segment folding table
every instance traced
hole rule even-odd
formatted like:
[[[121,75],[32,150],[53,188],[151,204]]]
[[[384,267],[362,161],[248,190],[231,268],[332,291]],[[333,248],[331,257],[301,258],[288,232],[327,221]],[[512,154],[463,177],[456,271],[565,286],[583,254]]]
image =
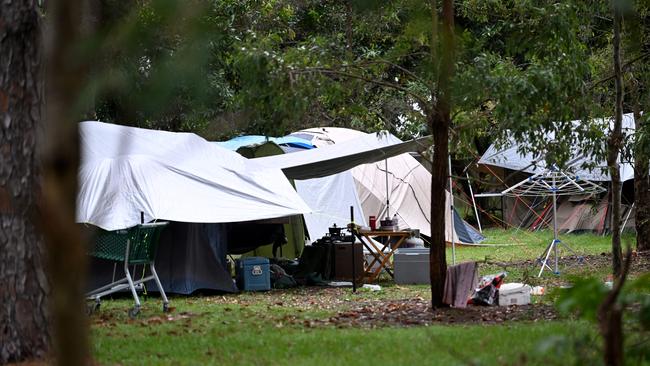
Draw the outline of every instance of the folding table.
[[[375,258],[364,268],[364,274],[370,282],[378,278],[382,270],[385,270],[390,276],[394,278],[391,261],[390,260],[394,253],[404,242],[411,235],[411,231],[382,231],[380,230],[370,231],[359,230],[354,232],[356,236]],[[384,243],[380,243],[372,238],[385,238]],[[378,261],[380,264],[377,268],[373,269],[373,267]],[[388,250],[384,252],[387,248]]]

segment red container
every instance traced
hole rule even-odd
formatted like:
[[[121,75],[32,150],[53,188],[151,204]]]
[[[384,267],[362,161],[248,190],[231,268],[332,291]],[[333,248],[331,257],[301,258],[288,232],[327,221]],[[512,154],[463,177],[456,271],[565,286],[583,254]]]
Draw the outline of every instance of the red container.
[[[374,216],[369,216],[369,221],[370,229],[372,230],[376,230],[376,217]]]

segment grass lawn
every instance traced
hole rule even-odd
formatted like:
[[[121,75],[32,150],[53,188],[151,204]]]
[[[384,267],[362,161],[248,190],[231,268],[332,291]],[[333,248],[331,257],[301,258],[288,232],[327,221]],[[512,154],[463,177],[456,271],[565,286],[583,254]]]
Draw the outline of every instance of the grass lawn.
[[[465,246],[456,248],[456,259],[460,262],[468,260],[482,260],[486,258],[503,262],[508,262],[535,259],[541,254],[553,239],[553,232],[549,230],[534,232],[523,230],[486,229],[482,232],[486,239],[482,244],[488,245],[475,247]],[[586,233],[584,234],[560,234],[559,239],[565,244],[581,255],[594,255],[611,252],[611,236],[603,236]],[[628,242],[634,246],[634,235],[625,233],[622,238],[623,246]],[[451,248],[447,249],[448,262],[451,258]],[[569,252],[563,249],[562,256]]]
[[[173,311],[167,315],[161,312],[159,299],[154,297],[144,300],[142,314],[135,320],[128,319],[127,310],[133,305],[130,297],[103,301],[101,310],[90,318],[95,359],[101,364],[142,365],[188,365],[211,364],[240,365],[433,365],[478,364],[492,365],[517,364],[544,365],[573,363],[573,351],[562,353],[562,347],[543,348],[561,336],[573,342],[596,342],[594,326],[585,322],[571,319],[529,321],[506,321],[499,324],[478,322],[457,324],[451,323],[404,327],[380,326],[371,329],[328,324],[326,320],[362,304],[379,304],[383,301],[407,299],[430,300],[429,286],[397,286],[389,281],[382,281],[382,291],[352,293],[350,289],[312,289],[275,290],[269,292],[185,297],[171,297]],[[551,239],[553,233],[545,232],[536,233],[494,230],[486,230],[487,243],[521,245],[485,247],[460,247],[456,249],[457,261],[484,260],[503,262],[521,262],[537,258]],[[598,255],[609,250],[609,237],[586,235],[565,235],[561,237],[582,255]],[[525,278],[528,270],[517,266],[509,269],[510,280]],[[608,269],[582,266],[577,274],[604,273]],[[481,273],[490,273],[503,269],[495,264],[481,264]],[[550,280],[559,277],[551,274],[544,277]],[[593,352],[596,343],[585,348]],[[451,264],[451,248],[447,261]]]
[[[422,327],[387,327],[372,329],[338,328],[334,326],[312,328],[303,325],[315,318],[328,318],[337,308],[322,310],[315,308],[305,310],[290,303],[274,305],[271,299],[282,297],[281,290],[263,294],[245,294],[237,296],[211,297],[174,298],[175,311],[168,316],[161,314],[156,298],[149,298],[140,317],[134,321],[128,319],[125,309],[132,305],[129,299],[105,301],[101,313],[93,317],[93,340],[96,359],[103,364],[184,365],[207,364],[258,365],[375,365],[464,364],[475,362],[492,365],[512,363],[525,358],[532,364],[545,365],[558,359],[540,352],[540,345],[552,335],[563,334],[571,338],[593,333],[592,327],[586,323],[572,320],[545,322],[514,322],[497,325],[437,325]],[[358,300],[346,289],[350,302]],[[243,296],[248,301],[239,301]]]

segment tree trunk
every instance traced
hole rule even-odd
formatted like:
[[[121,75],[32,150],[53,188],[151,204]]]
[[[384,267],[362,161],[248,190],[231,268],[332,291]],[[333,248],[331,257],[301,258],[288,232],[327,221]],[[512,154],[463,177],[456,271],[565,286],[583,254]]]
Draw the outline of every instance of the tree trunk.
[[[621,39],[620,37],[622,17],[620,10],[616,4],[614,4],[614,28],[613,47],[614,65],[615,85],[616,91],[614,124],[613,128],[608,139],[607,154],[607,161],[612,182],[612,246],[613,272],[616,277],[620,276],[622,265],[622,255],[620,231],[621,231],[621,192],[622,186],[620,178],[619,155],[623,143],[622,128],[623,104],[623,90],[620,47]]]
[[[0,285],[0,364],[44,357],[48,350],[50,334],[47,302],[49,285],[44,270],[45,261],[43,240],[37,229],[34,219],[38,216],[37,202],[40,190],[40,171],[36,151],[36,137],[41,117],[41,71],[40,18],[35,1],[23,0],[0,3]]]
[[[634,153],[634,170],[635,174],[634,179],[634,187],[635,223],[637,250],[641,251],[650,250],[650,176],[649,167],[650,161],[647,155],[641,149],[637,149]],[[645,129],[641,120],[641,109],[637,99],[634,110],[635,126],[637,133]]]
[[[58,365],[79,365],[88,363],[88,344],[84,297],[84,274],[86,270],[86,251],[81,239],[80,229],[75,223],[79,150],[77,124],[80,108],[78,94],[83,84],[88,55],[79,54],[81,13],[85,5],[69,0],[48,1],[48,40],[46,44],[47,66],[47,108],[43,160],[44,166],[43,179],[43,229],[46,239],[49,261],[49,271],[52,283],[52,307],[55,357]]]
[[[623,366],[623,345],[622,310],[620,304],[613,304],[609,310],[603,312],[599,320],[599,328],[604,341],[604,356],[605,364],[609,366]]]
[[[443,306],[444,287],[447,269],[446,254],[445,219],[448,215],[449,208],[446,204],[446,190],[448,174],[448,120],[433,117],[430,123],[434,139],[433,156],[431,176],[432,176],[431,193],[431,237],[430,260],[430,276],[431,282],[432,304],[434,308]]]
[[[448,163],[449,153],[448,149],[449,133],[451,122],[451,80],[454,70],[454,12],[452,0],[444,0],[442,11],[442,26],[441,39],[442,45],[440,54],[441,60],[438,81],[439,93],[429,114],[429,123],[434,139],[434,146],[432,166],[431,205],[431,232],[430,271],[432,302],[433,308],[443,306],[444,287],[447,269],[446,258],[445,219],[450,208],[446,206],[446,188],[448,176]]]
[[[623,308],[617,300],[625,283],[630,267],[632,250],[628,247],[625,261],[622,265],[620,276],[615,279],[614,285],[600,305],[598,306],[597,313],[599,328],[604,344],[604,351],[603,356],[605,365],[612,366],[622,366],[624,363],[624,353],[623,314]]]

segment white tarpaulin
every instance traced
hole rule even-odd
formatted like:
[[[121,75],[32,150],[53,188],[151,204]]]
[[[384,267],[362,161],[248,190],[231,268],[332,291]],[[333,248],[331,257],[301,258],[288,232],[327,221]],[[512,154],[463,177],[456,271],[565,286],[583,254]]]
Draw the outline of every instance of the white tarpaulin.
[[[479,164],[489,165],[514,170],[521,171],[532,174],[543,172],[546,164],[543,157],[535,157],[535,155],[530,153],[524,154],[519,153],[520,148],[519,144],[514,142],[498,150],[495,144],[492,144],[479,160]],[[610,176],[607,170],[607,165],[605,161],[595,161],[590,156],[586,156],[574,150],[570,168],[572,173],[578,176],[582,179],[593,181],[611,181]],[[633,133],[635,129],[634,115],[631,113],[623,115],[622,121],[623,133],[628,135]],[[622,181],[633,179],[634,175],[633,165],[627,163],[620,164],[621,176]],[[581,167],[586,163],[592,164],[596,167],[590,170]],[[579,120],[572,123],[581,123]],[[550,142],[553,137],[549,137]]]
[[[77,207],[77,222],[90,223],[107,230],[114,230],[130,227],[140,223],[140,212],[144,213],[145,221],[160,219],[184,222],[206,223],[234,222],[273,218],[306,213],[311,211],[299,196],[279,169],[265,167],[236,153],[210,143],[195,134],[158,131],[94,122],[83,122],[79,124],[81,145],[81,164],[79,174],[79,189]]]

